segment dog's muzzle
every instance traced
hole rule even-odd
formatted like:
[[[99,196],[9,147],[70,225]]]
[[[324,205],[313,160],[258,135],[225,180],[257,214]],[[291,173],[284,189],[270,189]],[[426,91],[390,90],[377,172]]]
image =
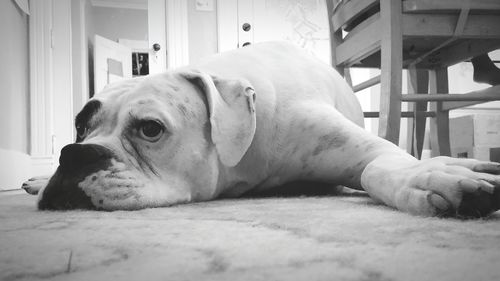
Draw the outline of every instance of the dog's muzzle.
[[[92,203],[90,198],[79,188],[78,183],[82,181],[87,176],[100,170],[103,170],[110,166],[111,160],[114,155],[111,150],[103,146],[94,144],[71,144],[63,147],[59,160],[59,166],[56,172],[52,177],[41,195],[38,205],[40,210],[49,209],[55,210],[62,209],[94,209],[96,208]]]

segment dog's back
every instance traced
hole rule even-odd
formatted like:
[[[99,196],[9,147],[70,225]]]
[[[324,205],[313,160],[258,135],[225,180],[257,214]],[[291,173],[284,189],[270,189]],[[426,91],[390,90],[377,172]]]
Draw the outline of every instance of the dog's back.
[[[270,105],[274,106],[273,110],[286,109],[290,103],[297,101],[304,102],[308,100],[330,104],[350,120],[363,127],[363,118],[361,108],[357,99],[349,86],[336,70],[304,50],[290,43],[284,42],[264,42],[213,56],[194,66],[212,74],[224,77],[245,78],[254,86],[257,97],[257,107],[261,109]],[[258,101],[266,99],[265,103]]]

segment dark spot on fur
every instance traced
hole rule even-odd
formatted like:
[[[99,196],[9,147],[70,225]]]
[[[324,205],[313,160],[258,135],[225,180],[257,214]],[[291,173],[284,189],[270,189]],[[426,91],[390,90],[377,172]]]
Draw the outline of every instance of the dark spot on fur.
[[[235,140],[238,142],[242,142],[247,136],[247,132],[242,130],[240,130],[235,137]]]
[[[178,104],[177,107],[183,116],[187,116],[187,108],[182,104]]]
[[[376,145],[375,143],[371,143],[367,145],[364,149],[365,152],[369,152],[373,150],[376,146]]]
[[[358,183],[360,179],[361,173],[363,172],[364,166],[367,164],[363,161],[360,161],[353,166],[349,167],[343,171],[344,179],[345,179],[344,184],[345,182],[348,186],[351,184]],[[349,186],[352,187],[356,187],[354,186]]]
[[[308,171],[304,176],[304,178],[309,179],[313,178],[314,174],[314,172],[312,171]]]
[[[342,147],[347,141],[348,137],[340,132],[332,132],[332,133],[325,135],[321,136],[318,140],[318,143],[312,154],[314,156],[315,156],[324,151],[330,149]]]
[[[92,181],[96,181],[97,180],[97,176],[93,175],[95,176],[92,176]]]
[[[296,144],[298,145],[294,145],[291,152],[292,155],[296,154],[299,150],[300,149],[300,145]]]
[[[304,171],[308,169],[309,167],[308,163],[307,162],[303,162],[302,165],[302,171]]]
[[[308,159],[310,156],[308,153],[306,153],[302,155],[300,159],[301,162],[305,163]]]

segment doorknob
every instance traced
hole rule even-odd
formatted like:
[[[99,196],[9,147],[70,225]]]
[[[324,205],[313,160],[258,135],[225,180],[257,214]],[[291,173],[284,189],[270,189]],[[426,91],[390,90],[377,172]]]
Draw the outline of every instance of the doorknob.
[[[252,26],[248,23],[244,23],[242,26],[242,29],[246,32],[250,31],[251,27]]]
[[[160,44],[156,43],[154,44],[153,45],[153,50],[156,51],[156,52],[160,50],[161,48]]]

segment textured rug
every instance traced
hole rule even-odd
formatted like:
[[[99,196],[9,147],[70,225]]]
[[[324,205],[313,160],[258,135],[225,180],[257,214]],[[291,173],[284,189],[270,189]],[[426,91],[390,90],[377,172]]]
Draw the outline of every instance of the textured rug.
[[[422,218],[409,215],[375,204],[368,197],[354,196],[271,198],[224,200],[173,207],[132,211],[101,212],[91,211],[37,211],[35,207],[36,197],[23,194],[0,194],[0,280],[420,280],[500,280],[500,212],[495,213],[487,219],[466,221],[454,219]]]

